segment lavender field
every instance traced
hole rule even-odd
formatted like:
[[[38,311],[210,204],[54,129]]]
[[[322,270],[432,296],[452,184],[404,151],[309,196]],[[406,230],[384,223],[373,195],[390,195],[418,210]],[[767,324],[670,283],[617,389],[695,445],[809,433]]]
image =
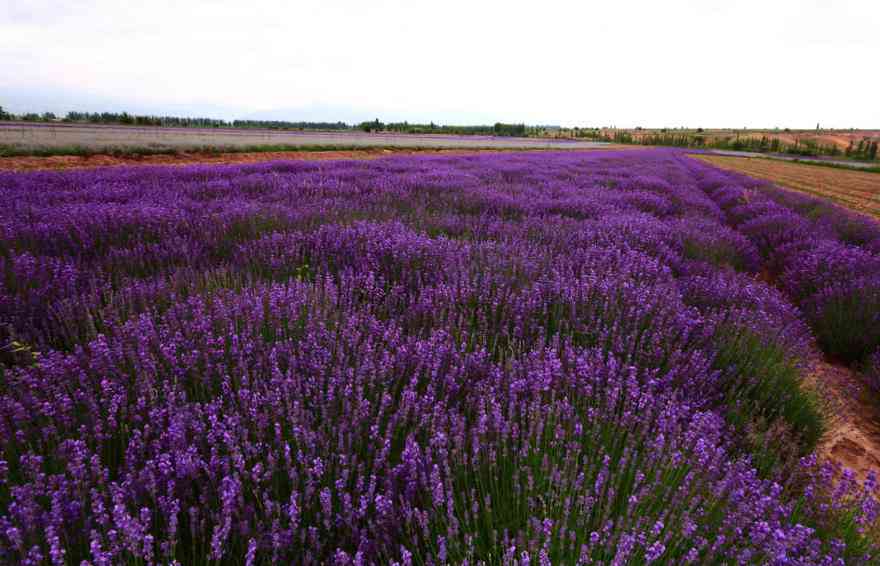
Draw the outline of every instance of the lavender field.
[[[820,358],[849,365],[880,382],[880,225],[827,203],[719,169],[672,151],[521,153],[347,161],[0,174],[0,562],[7,564],[420,564],[866,564],[878,560],[878,490],[873,475],[863,481],[813,453],[827,425],[819,399],[802,381]]]

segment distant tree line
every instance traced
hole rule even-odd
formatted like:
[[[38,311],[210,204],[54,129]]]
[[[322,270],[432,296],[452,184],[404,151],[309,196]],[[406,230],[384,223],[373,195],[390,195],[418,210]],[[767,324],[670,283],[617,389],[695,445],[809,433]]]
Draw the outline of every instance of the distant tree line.
[[[13,115],[0,108],[0,120],[42,121],[46,122],[59,121],[70,123],[113,124],[162,127],[225,128],[250,129],[305,130],[350,130],[357,129],[369,132],[392,132],[422,134],[431,133],[458,135],[534,136],[546,135],[548,127],[537,126],[528,127],[524,124],[496,123],[492,125],[459,126],[455,125],[441,125],[431,122],[426,124],[403,122],[384,123],[377,119],[352,126],[342,121],[326,122],[267,120],[226,120],[202,117],[186,117],[131,114],[127,112],[68,112],[65,117],[60,119],[53,113]],[[562,129],[556,127],[549,127],[557,131]]]
[[[583,138],[602,141],[607,141],[603,135],[600,128],[586,128],[574,127],[572,130],[573,137],[578,138]]]
[[[495,123],[493,127],[494,133],[495,135],[504,136],[516,136],[521,137],[526,135],[526,127],[523,123],[515,124]]]
[[[782,153],[801,156],[837,156],[844,155],[850,158],[872,160],[877,159],[878,149],[878,142],[865,138],[856,144],[852,141],[845,151],[834,144],[821,144],[811,139],[797,140],[792,144],[783,143],[779,138],[764,136],[760,137],[735,135],[720,137],[710,137],[702,134],[702,129],[698,129],[697,133],[679,132],[674,133],[662,131],[658,133],[636,135],[626,130],[616,130],[611,134],[591,135],[592,138],[615,143],[675,147],[717,149],[766,153]]]
[[[427,124],[403,122],[396,122],[384,123],[378,119],[362,122],[355,127],[366,132],[390,132],[414,134],[439,134],[462,135],[487,135],[523,137],[529,135],[536,135],[542,129],[538,127],[528,127],[524,124],[508,124],[499,122],[492,125],[459,126],[453,125],[439,125],[432,122]]]
[[[243,120],[226,121],[226,120],[203,117],[186,117],[130,114],[126,112],[104,112],[96,113],[71,111],[60,119],[53,112],[46,112],[42,114],[30,113],[15,115],[6,111],[0,106],[0,120],[18,120],[32,122],[52,122],[104,124],[164,127],[225,128],[297,129],[344,130],[351,127],[343,122],[326,122]]]
[[[296,121],[277,121],[255,120],[234,120],[229,125],[234,128],[249,128],[272,129],[309,129],[332,130],[347,130],[352,128],[344,122],[318,122]]]
[[[141,115],[136,115],[125,112],[118,113],[114,112],[107,112],[95,113],[70,111],[62,121],[67,122],[101,124],[116,124],[146,126],[173,127],[187,127],[210,128],[226,127],[230,124],[224,120],[201,117],[188,117]]]
[[[17,115],[10,113],[1,107],[0,108],[0,120],[19,120],[29,122],[45,122],[58,120],[55,114],[51,112],[44,112],[43,114],[31,113],[26,113],[21,115]]]
[[[863,137],[856,145],[852,139],[845,151],[845,156],[861,159],[868,159],[872,160],[877,159],[878,151],[878,142]]]

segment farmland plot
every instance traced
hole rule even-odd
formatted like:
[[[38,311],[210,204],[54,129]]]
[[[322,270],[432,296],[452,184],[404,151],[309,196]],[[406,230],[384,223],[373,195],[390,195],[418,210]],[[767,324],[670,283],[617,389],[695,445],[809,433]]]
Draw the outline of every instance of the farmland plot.
[[[855,365],[868,363],[880,345],[880,225],[668,151],[513,154],[84,171],[0,173],[0,239],[2,363],[0,371],[0,561],[12,563],[351,564],[680,564],[684,563],[857,564],[873,561],[877,508],[874,478],[862,483],[812,454],[825,429],[821,409],[801,379],[821,356]]]

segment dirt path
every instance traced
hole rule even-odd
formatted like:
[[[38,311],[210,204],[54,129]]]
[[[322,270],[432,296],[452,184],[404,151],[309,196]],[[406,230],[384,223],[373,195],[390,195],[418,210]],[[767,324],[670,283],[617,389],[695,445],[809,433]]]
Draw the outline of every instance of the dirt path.
[[[479,149],[366,148],[354,150],[322,150],[263,152],[186,152],[146,155],[131,154],[118,156],[106,154],[82,155],[34,156],[0,157],[0,171],[7,170],[19,171],[87,168],[121,166],[158,165],[226,164],[239,164],[281,160],[373,159],[391,156],[422,155],[471,155],[479,153],[494,153],[516,151],[548,151],[544,149],[517,148]],[[608,151],[626,149],[640,149],[640,146],[625,146],[608,144],[599,147],[582,149],[558,148],[565,151]]]
[[[880,476],[880,401],[874,400],[857,374],[847,367],[833,364],[822,361],[817,364],[814,372],[806,381],[807,386],[815,390],[825,402],[827,430],[820,441],[816,451],[820,459],[835,460],[854,471],[859,479],[864,479],[872,469]]]
[[[37,156],[0,157],[0,170],[43,170],[142,165],[236,164],[281,160],[373,159],[386,156],[419,154],[420,155],[460,155],[477,153],[477,150],[418,150],[365,149],[344,151],[298,151],[225,153],[189,153],[185,152],[169,154],[115,156],[106,154],[87,155],[83,156],[69,155],[43,157]]]

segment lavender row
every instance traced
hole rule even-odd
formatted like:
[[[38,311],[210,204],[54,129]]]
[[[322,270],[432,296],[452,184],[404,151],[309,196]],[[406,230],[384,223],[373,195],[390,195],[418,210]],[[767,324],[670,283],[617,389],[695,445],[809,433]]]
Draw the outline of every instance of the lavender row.
[[[786,191],[739,175],[690,164],[699,179],[699,184],[725,212],[729,223],[759,248],[767,273],[802,311],[811,325],[824,351],[832,357],[848,362],[862,362],[880,347],[880,228],[876,222],[818,199]]]

